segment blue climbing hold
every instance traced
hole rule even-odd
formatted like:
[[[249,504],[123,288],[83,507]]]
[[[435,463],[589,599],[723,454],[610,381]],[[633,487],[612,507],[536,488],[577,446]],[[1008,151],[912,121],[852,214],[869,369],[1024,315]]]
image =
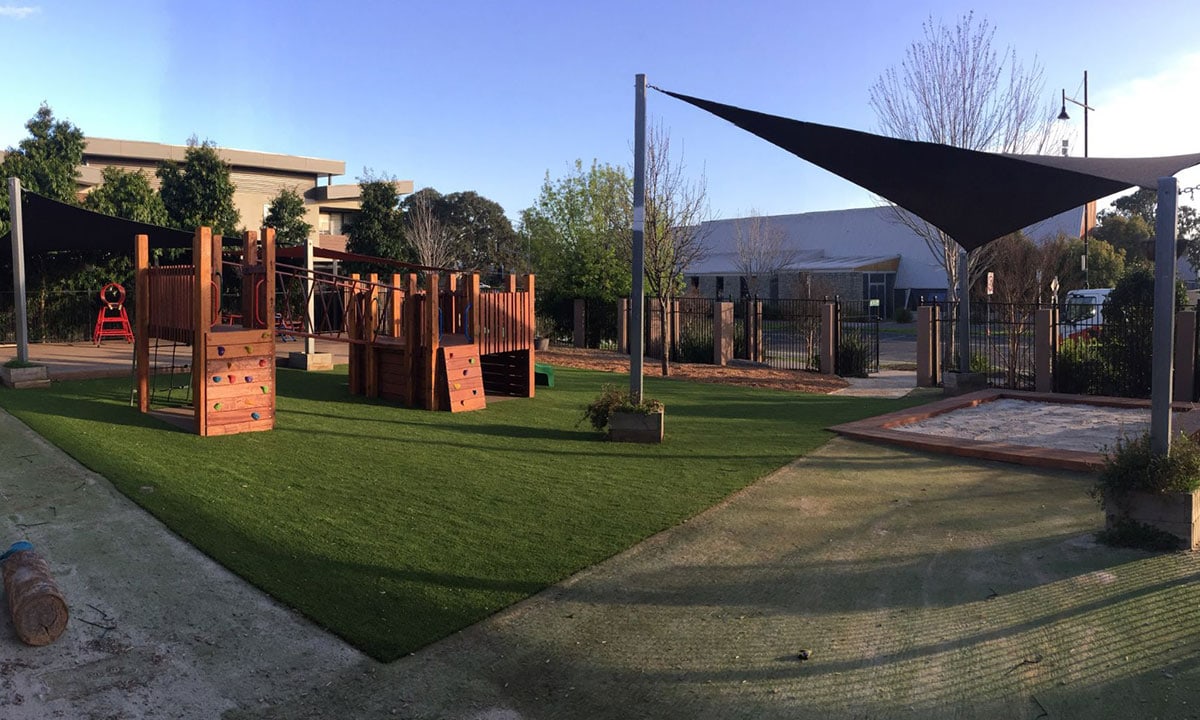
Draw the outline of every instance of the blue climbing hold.
[[[250,417],[254,420],[258,420],[260,419],[260,415],[256,412],[252,412]]]
[[[218,346],[217,351],[217,352],[219,356],[223,356],[225,353],[225,348],[222,346]]]
[[[220,383],[221,381],[221,377],[219,376],[213,376],[211,380],[215,383]]]

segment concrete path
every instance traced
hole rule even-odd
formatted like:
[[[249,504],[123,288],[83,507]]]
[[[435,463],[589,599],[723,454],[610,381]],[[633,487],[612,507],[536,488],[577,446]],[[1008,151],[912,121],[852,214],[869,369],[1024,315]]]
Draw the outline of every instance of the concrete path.
[[[30,540],[47,556],[74,614],[65,636],[48,648],[27,648],[0,623],[0,719],[53,718],[455,718],[482,720],[537,718],[877,718],[881,717],[1034,718],[1043,708],[1052,718],[1181,717],[1200,706],[1200,617],[1186,609],[1200,605],[1200,560],[1191,555],[1149,556],[1097,547],[1089,537],[1102,521],[1083,476],[943,458],[838,439],[692,520],[407,658],[385,665],[372,661],[242,582],[180,540],[108,485],[0,411],[0,537]]]
[[[916,389],[916,372],[905,370],[882,370],[865,378],[850,377],[846,379],[849,384],[846,388],[835,390],[831,394],[846,395],[856,397],[895,398],[904,397]]]

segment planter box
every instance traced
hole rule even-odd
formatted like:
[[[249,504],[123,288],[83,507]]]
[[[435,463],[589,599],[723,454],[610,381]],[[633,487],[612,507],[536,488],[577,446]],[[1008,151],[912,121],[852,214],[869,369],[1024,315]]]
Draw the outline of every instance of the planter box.
[[[0,365],[0,381],[7,387],[18,389],[24,389],[50,386],[47,366],[37,365],[32,367],[12,368]]]
[[[534,340],[534,347],[535,351],[549,351],[550,339],[547,337],[536,337]]]
[[[1111,528],[1120,520],[1125,519],[1151,526],[1177,537],[1188,549],[1195,549],[1200,543],[1200,493],[1168,493],[1164,494],[1131,492],[1106,502],[1106,527]]]
[[[609,438],[614,441],[621,442],[650,443],[661,443],[664,435],[664,413],[660,411],[655,413],[617,412],[612,413],[609,418]]]

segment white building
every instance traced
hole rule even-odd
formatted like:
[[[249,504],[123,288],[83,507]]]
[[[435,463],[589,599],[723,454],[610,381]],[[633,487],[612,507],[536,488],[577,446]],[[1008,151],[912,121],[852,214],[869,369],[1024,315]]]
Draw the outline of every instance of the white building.
[[[761,217],[762,223],[780,235],[792,258],[786,269],[767,278],[747,278],[741,273],[737,247],[739,236],[746,237],[750,220],[743,218],[709,221],[702,226],[707,256],[684,271],[690,286],[702,296],[737,299],[750,293],[767,299],[819,297],[837,295],[845,299],[879,299],[881,316],[890,317],[897,306],[914,307],[920,297],[945,297],[946,273],[923,239],[898,220],[892,207],[876,207]],[[1081,207],[1053,217],[1025,229],[1025,234],[1038,243],[1060,236],[1082,237],[1085,209]]]

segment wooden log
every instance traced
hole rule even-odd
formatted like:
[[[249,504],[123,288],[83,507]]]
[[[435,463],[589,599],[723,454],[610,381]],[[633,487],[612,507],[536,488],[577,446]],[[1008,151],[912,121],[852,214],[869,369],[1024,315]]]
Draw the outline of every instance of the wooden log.
[[[44,559],[27,543],[16,543],[3,560],[3,581],[11,616],[18,638],[30,646],[43,646],[52,643],[64,632],[68,621],[68,609],[65,599],[56,584]]]

